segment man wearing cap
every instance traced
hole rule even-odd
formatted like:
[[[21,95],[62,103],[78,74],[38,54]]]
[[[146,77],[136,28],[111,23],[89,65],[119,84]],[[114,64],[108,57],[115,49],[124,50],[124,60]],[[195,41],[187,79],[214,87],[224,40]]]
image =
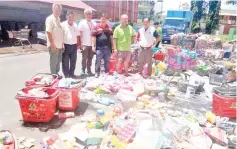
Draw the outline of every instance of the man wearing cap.
[[[92,40],[91,36],[92,32],[93,29],[96,24],[91,20],[92,18],[92,10],[88,9],[85,9],[84,11],[85,19],[80,22],[79,24],[79,28],[82,45],[81,49],[82,53],[82,68],[81,75],[83,76],[85,75],[85,71],[87,68],[87,73],[89,76],[93,75],[91,69],[92,61],[94,54],[94,52],[92,50]]]
[[[116,67],[118,73],[119,71],[120,66],[123,62],[124,64],[125,76],[129,75],[128,74],[128,73],[129,61],[130,63],[132,53],[131,52],[131,45],[134,41],[135,34],[136,34],[132,26],[130,25],[128,25],[128,16],[125,14],[121,16],[121,24],[116,27],[113,34],[114,41],[113,43],[114,47],[114,51],[117,55],[117,60]]]
[[[45,24],[46,26],[47,44],[48,50],[49,48],[50,60],[50,70],[52,74],[58,74],[60,70],[60,65],[62,58],[63,40],[63,33],[62,28],[60,22],[60,17],[62,9],[62,6],[58,4],[53,4],[52,8],[53,14],[47,17]]]
[[[145,17],[142,21],[143,23],[143,27],[139,29],[138,34],[137,32],[137,37],[138,43],[140,47],[139,53],[138,56],[138,66],[139,66],[138,70],[141,74],[143,69],[143,68],[147,63],[148,65],[148,76],[150,76],[152,71],[152,51],[158,42],[159,40],[159,35],[156,30],[155,28],[150,26],[150,18]]]

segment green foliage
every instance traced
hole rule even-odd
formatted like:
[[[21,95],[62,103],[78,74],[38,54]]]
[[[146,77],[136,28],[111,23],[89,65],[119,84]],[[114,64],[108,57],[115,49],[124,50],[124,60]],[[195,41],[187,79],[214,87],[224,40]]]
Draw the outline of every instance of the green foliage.
[[[206,2],[203,0],[192,0],[191,3],[191,10],[193,13],[193,21],[191,29],[192,32],[195,33],[200,32],[201,29],[200,20],[205,16],[207,8]]]

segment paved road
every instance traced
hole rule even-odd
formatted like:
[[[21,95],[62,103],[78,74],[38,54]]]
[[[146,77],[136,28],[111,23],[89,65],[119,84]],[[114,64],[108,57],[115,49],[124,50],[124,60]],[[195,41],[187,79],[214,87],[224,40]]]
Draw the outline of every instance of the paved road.
[[[77,118],[69,119],[64,122],[56,120],[56,119],[52,121],[49,125],[55,127],[46,132],[40,132],[39,127],[44,127],[45,129],[46,125],[35,125],[29,124],[25,125],[22,121],[22,119],[19,104],[18,106],[18,101],[14,99],[16,92],[24,87],[24,82],[31,77],[37,73],[44,72],[49,72],[49,65],[48,67],[49,58],[48,53],[39,53],[37,54],[25,55],[0,58],[0,101],[1,99],[0,108],[0,129],[10,129],[18,137],[24,136],[29,137],[35,138],[37,140],[35,148],[39,149],[39,140],[44,136],[55,134],[59,132],[63,132],[69,129],[71,125],[79,122]],[[105,108],[100,105],[96,103],[81,102],[75,113],[78,116],[82,114],[86,111],[86,113],[95,112],[96,109],[101,108]],[[77,66],[75,75],[80,73],[80,69],[81,53],[78,53],[78,59]]]

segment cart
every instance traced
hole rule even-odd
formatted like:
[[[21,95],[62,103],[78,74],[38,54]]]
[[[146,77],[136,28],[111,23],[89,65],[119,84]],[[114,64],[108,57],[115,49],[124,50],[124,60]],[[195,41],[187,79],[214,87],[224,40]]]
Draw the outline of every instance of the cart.
[[[22,29],[19,31],[12,31],[13,35],[13,39],[17,39],[16,40],[14,43],[14,45],[21,45],[23,49],[26,47],[26,44],[23,43],[29,43],[27,44],[31,47],[29,48],[32,48],[32,46],[29,40],[29,35],[30,29]],[[8,34],[10,33],[9,31]]]

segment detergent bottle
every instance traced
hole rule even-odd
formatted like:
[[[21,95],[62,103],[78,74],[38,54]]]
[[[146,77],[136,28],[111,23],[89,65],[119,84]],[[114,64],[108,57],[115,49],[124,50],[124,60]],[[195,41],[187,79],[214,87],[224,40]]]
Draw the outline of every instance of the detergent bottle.
[[[164,62],[159,62],[159,64],[157,66],[160,73],[164,72],[166,68],[166,66]]]
[[[143,72],[142,73],[144,78],[147,78],[148,76],[147,77],[148,73],[148,64],[146,62],[146,64],[143,68]]]
[[[155,76],[156,76],[156,67],[154,63],[152,65],[152,74],[150,75]]]

